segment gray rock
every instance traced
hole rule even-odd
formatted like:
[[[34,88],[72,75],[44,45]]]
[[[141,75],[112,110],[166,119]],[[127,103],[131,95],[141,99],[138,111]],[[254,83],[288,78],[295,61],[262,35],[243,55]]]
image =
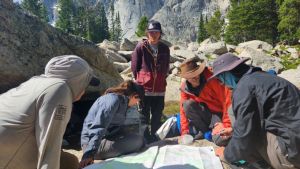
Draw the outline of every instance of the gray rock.
[[[200,46],[203,45],[211,44],[219,42],[213,38],[208,38],[206,39],[200,43]]]
[[[265,53],[261,51],[259,51],[255,49],[247,47],[245,47],[241,54],[240,53],[239,57],[248,57],[252,59],[246,63],[251,64],[251,65],[260,67],[264,70],[274,69],[277,72],[281,71],[283,69],[283,65],[280,63],[280,59],[275,57],[270,56]]]
[[[201,44],[199,48],[198,47],[198,52],[201,52],[207,54],[215,54],[220,55],[228,52],[225,42],[221,41],[219,41],[219,42],[207,44]]]
[[[170,52],[171,56],[175,57],[175,56],[187,59],[187,58],[191,58],[196,56],[196,53],[192,51],[188,50],[171,50]]]
[[[131,60],[131,56],[133,52],[134,51],[118,51],[118,55],[119,54],[125,58],[129,61]]]
[[[289,47],[288,49],[287,47],[287,50],[291,55],[292,58],[297,59],[299,58],[300,52],[299,52],[294,48]]]
[[[279,76],[289,81],[299,88],[300,90],[300,67],[299,65],[297,69],[292,69],[281,72],[278,76]]]
[[[166,103],[168,101],[179,101],[180,99],[180,90],[181,78],[177,76],[171,75],[169,77],[168,75],[167,81],[167,85],[165,99]]]
[[[132,43],[131,41],[126,38],[123,38],[120,45],[120,50],[125,51],[133,51],[135,48],[136,44]]]
[[[128,60],[116,52],[112,50],[107,49],[105,53],[105,55],[110,62],[117,62],[126,63],[127,61]]]
[[[273,49],[272,45],[271,45],[266,42],[258,40],[251,40],[253,41],[249,41],[242,43],[238,44],[238,47],[243,47],[241,48],[247,47],[255,49],[260,49],[266,51],[271,51]]]
[[[98,46],[103,48],[106,49],[112,50],[115,51],[119,51],[120,49],[120,44],[118,42],[110,41],[109,41],[105,39],[102,43],[96,45],[98,45]]]
[[[233,45],[226,44],[228,45],[226,45],[228,52],[234,53],[232,52],[235,52],[235,50],[237,46]]]
[[[178,50],[183,49],[183,48],[177,45],[174,45],[170,47],[170,50]]]
[[[185,60],[185,58],[181,56],[177,56],[176,54],[171,54],[170,59],[170,63],[175,63],[173,62],[180,61],[181,62]]]
[[[122,72],[128,68],[130,67],[130,63],[123,63],[117,62],[113,62],[114,67],[119,71],[117,72]]]
[[[92,43],[83,39],[68,35],[42,22],[36,17],[24,13],[23,10],[14,4],[6,5],[1,0],[0,7],[0,16],[1,20],[0,25],[0,73],[0,93],[4,92],[11,88],[17,86],[31,77],[43,73],[45,65],[52,57],[61,55],[70,54],[78,55],[87,61],[94,70],[95,75],[99,77],[101,81],[101,85],[98,87],[89,88],[87,92],[88,97],[105,90],[109,87],[119,84],[122,80],[122,79],[111,63],[105,58],[105,51]]]
[[[199,47],[199,44],[196,42],[192,42],[188,44],[188,48],[187,49],[191,51],[197,51]]]
[[[176,61],[173,65],[177,68],[179,68],[181,63],[182,62]]]

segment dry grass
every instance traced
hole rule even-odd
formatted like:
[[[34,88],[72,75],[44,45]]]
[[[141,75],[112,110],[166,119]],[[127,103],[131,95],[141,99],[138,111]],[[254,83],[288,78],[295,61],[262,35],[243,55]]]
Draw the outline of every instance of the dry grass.
[[[169,101],[165,103],[165,107],[163,113],[165,116],[170,116],[174,114],[178,113],[180,108],[179,101]]]

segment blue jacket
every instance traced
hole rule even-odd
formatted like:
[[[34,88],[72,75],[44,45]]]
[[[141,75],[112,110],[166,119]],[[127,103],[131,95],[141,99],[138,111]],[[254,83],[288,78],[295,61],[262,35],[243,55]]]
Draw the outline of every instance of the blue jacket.
[[[98,149],[102,139],[106,136],[112,134],[110,129],[118,128],[124,123],[126,116],[126,110],[127,112],[129,97],[112,93],[108,94],[104,95],[97,99],[94,103],[90,109],[86,118],[85,118],[81,135],[81,147],[86,146],[82,159],[94,156]]]

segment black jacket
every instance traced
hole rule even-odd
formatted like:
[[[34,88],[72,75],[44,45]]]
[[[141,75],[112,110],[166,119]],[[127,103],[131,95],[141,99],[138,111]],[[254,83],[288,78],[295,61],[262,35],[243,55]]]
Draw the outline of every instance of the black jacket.
[[[265,73],[254,68],[244,75],[237,84],[237,88],[233,92],[233,109],[236,120],[234,126],[233,137],[225,149],[224,155],[226,160],[230,162],[235,162],[241,160],[249,160],[250,155],[255,152],[255,145],[259,139],[263,139],[267,131],[277,136],[280,147],[284,154],[288,154],[288,161],[300,161],[300,92],[298,88],[286,80],[279,77]]]

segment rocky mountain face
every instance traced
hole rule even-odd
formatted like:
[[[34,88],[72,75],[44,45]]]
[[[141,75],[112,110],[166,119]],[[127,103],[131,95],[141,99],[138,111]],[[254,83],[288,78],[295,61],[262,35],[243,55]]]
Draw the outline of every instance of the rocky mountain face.
[[[108,60],[105,55],[105,49],[98,47],[92,43],[82,39],[65,34],[49,25],[40,21],[37,17],[27,14],[9,0],[1,0],[0,3],[0,60],[0,94],[11,88],[16,86],[33,76],[41,74],[44,72],[44,68],[46,64],[52,57],[61,55],[70,54],[78,55],[86,60],[94,70],[95,75],[99,77],[101,81],[101,85],[97,88],[97,87],[90,88],[88,94],[97,94],[107,88],[118,84],[122,81],[121,77],[113,66]]]
[[[110,23],[110,12],[109,7],[111,3],[114,3],[115,12],[120,12],[121,25],[125,39],[126,38],[132,39],[135,34],[135,30],[139,21],[140,17],[145,16],[149,19],[153,19],[157,20],[161,22],[165,33],[165,37],[164,38],[171,42],[188,42],[195,41],[198,27],[198,22],[201,14],[207,15],[208,19],[215,11],[215,10],[220,9],[221,13],[225,14],[229,6],[231,0],[92,0],[88,1],[91,5],[93,5],[98,2],[104,4],[108,19]],[[44,0],[44,2],[47,7],[49,13],[49,17],[52,23],[57,18],[56,5],[58,0]],[[74,0],[74,3],[80,4],[78,0]]]
[[[205,15],[209,18],[217,9],[220,9],[221,13],[225,14],[229,6],[229,0],[166,0],[164,6],[158,11],[156,13],[152,18],[161,22],[166,34],[165,39],[171,42],[180,42],[184,43],[187,42],[196,41],[197,36],[198,24],[201,14]]]

